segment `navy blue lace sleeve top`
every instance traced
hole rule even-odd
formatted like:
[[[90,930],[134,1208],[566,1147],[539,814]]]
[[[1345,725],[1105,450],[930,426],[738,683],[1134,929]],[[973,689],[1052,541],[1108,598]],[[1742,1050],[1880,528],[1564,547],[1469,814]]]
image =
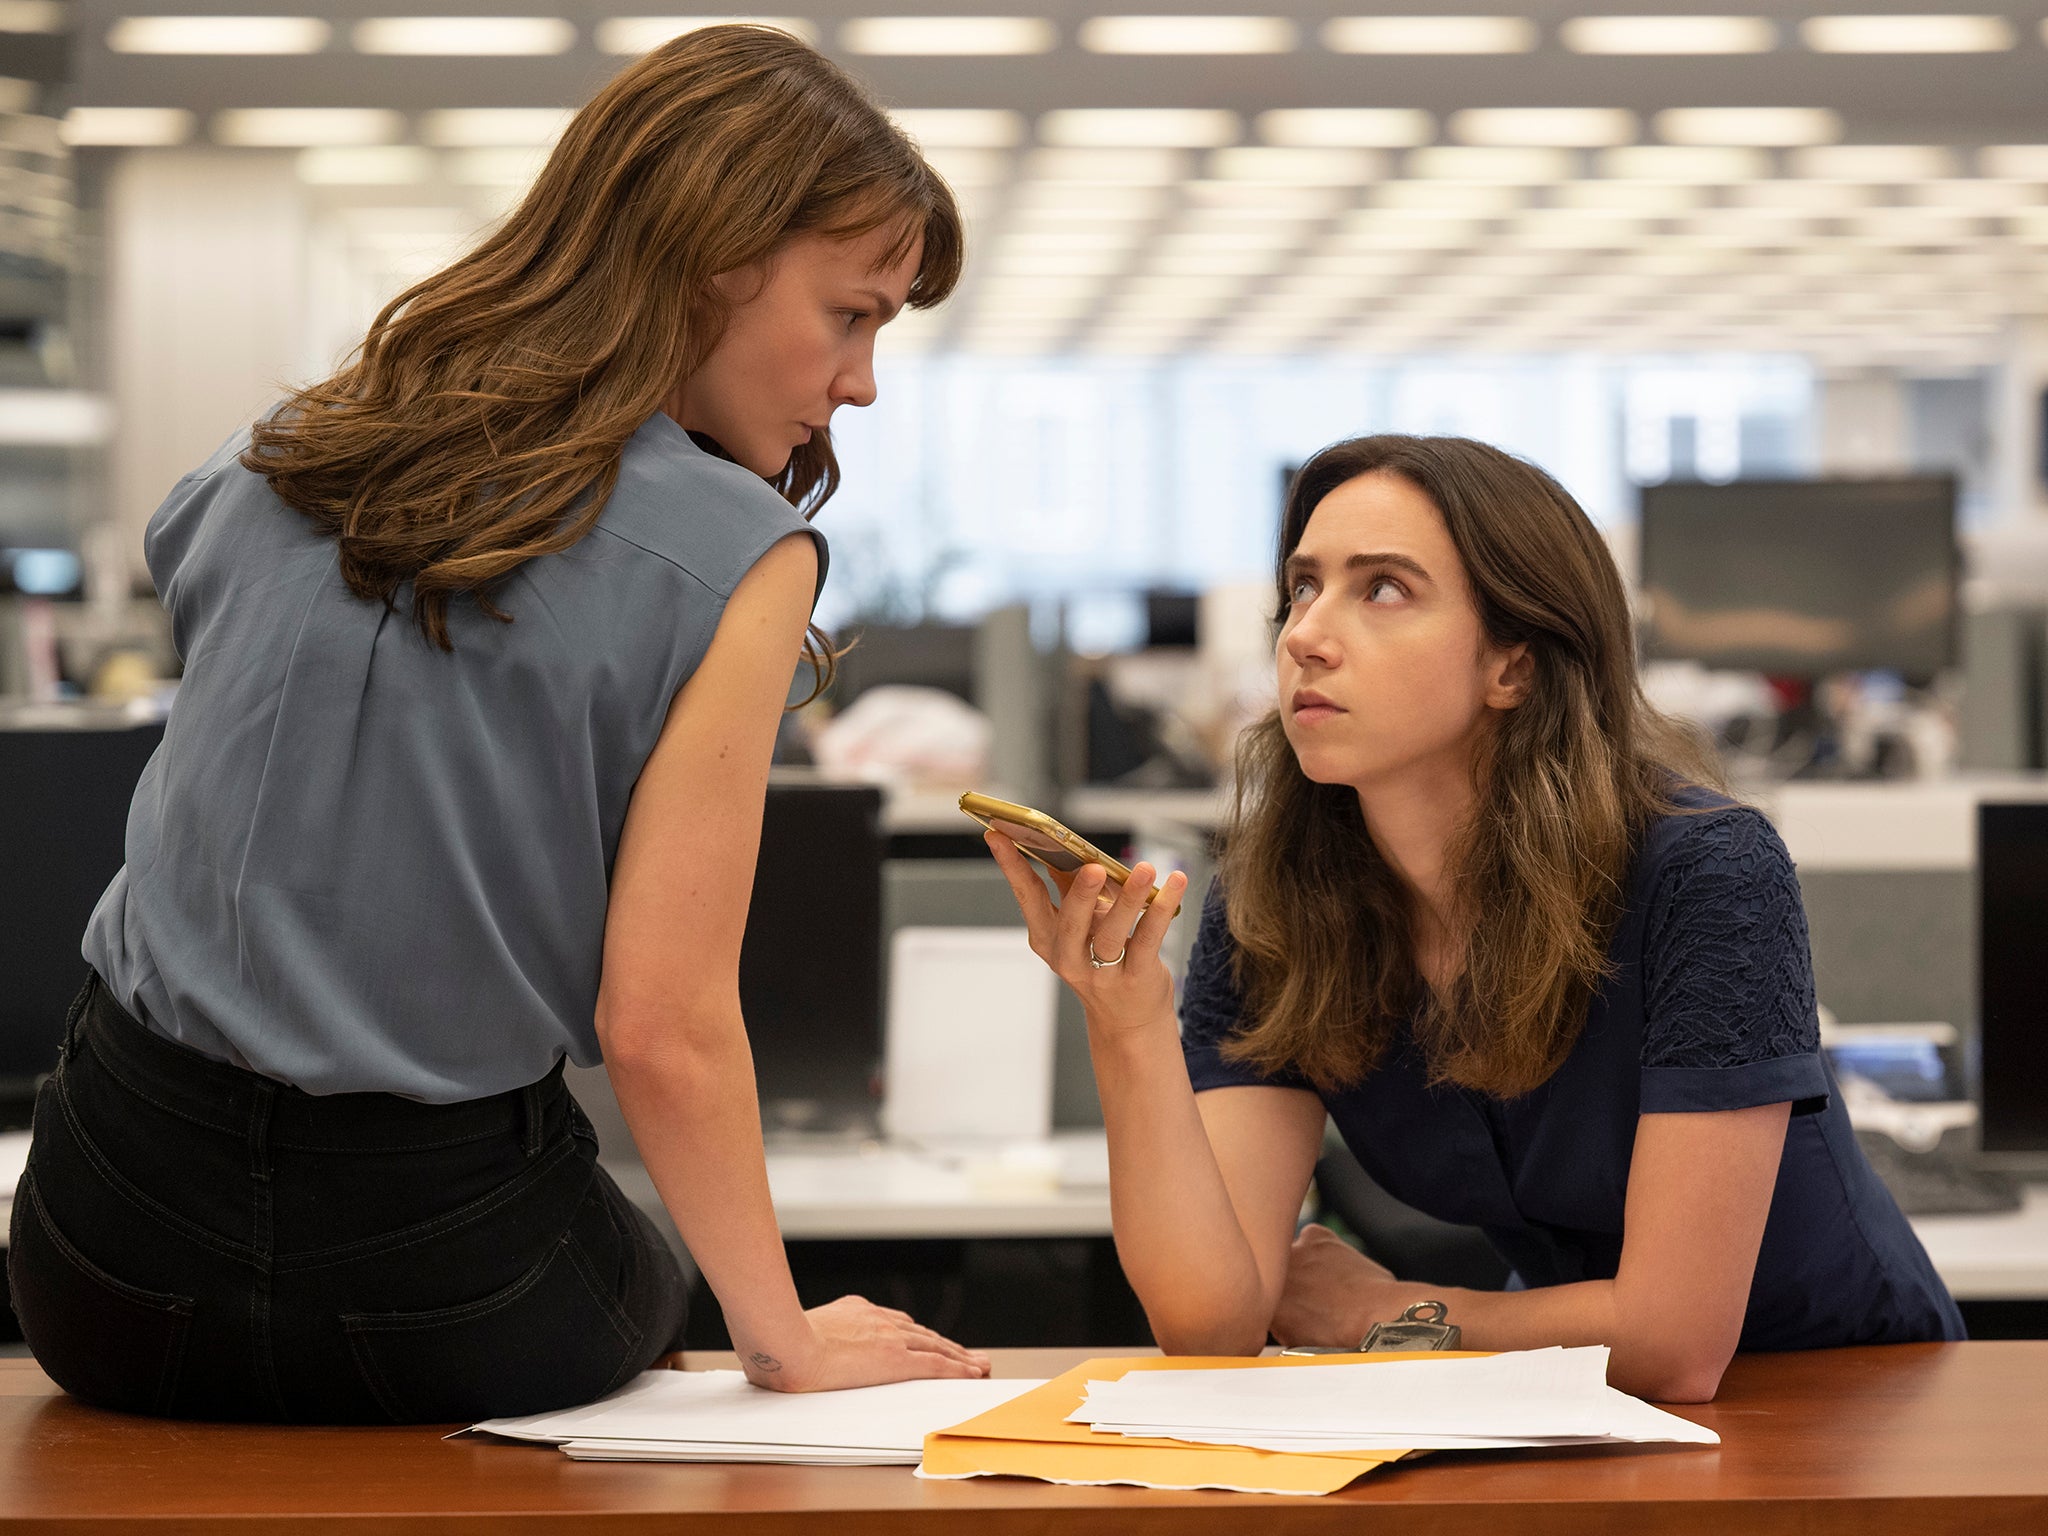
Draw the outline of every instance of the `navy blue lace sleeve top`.
[[[1688,791],[1691,813],[1662,817],[1650,827],[1631,872],[1628,902],[1610,947],[1611,973],[1591,1003],[1584,1030],[1558,1072],[1531,1093],[1505,1101],[1448,1085],[1431,1086],[1413,1038],[1403,1031],[1381,1066],[1355,1085],[1321,1095],[1340,1134],[1371,1176],[1398,1199],[1441,1219],[1480,1227],[1526,1287],[1614,1277],[1623,1245],[1625,1197],[1637,1120],[1643,1114],[1729,1110],[1789,1101],[1793,1108],[1739,1347],[1772,1350],[1963,1338],[1959,1313],[1904,1216],[1862,1156],[1820,1050],[1807,933],[1794,867],[1779,837],[1758,811]],[[1194,1090],[1250,1085],[1310,1088],[1295,1074],[1266,1075],[1225,1058],[1220,1049],[1241,1023],[1223,893],[1210,891],[1182,991],[1182,1041]]]

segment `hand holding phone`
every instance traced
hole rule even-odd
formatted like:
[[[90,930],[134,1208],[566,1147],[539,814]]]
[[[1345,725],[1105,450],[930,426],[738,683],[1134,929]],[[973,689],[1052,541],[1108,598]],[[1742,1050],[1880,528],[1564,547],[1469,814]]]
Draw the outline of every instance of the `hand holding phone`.
[[[1111,882],[1122,887],[1131,876],[1128,868],[1052,817],[1035,809],[973,791],[960,796],[959,808],[978,823],[1009,838],[1022,853],[1060,875],[1071,876],[1089,863],[1102,867]],[[1145,899],[1148,906],[1161,893],[1155,886]],[[1171,915],[1178,915],[1178,904]]]

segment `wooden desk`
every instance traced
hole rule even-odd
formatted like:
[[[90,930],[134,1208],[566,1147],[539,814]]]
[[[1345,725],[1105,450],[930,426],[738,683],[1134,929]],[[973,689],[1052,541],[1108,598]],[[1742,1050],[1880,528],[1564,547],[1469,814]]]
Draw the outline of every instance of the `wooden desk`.
[[[1722,1447],[1438,1454],[1382,1471],[1327,1499],[1054,1487],[1011,1479],[928,1484],[900,1468],[841,1469],[576,1463],[547,1448],[439,1439],[433,1430],[276,1428],[165,1423],[99,1413],[64,1399],[29,1361],[0,1361],[0,1533],[90,1529],[97,1536],[233,1531],[248,1536],[320,1528],[355,1533],[745,1532],[747,1536],[863,1536],[883,1532],[1137,1536],[1169,1532],[1215,1533],[1367,1531],[1405,1536],[1584,1536],[1602,1531],[1758,1536],[2022,1536],[2048,1531],[2048,1341],[1887,1347],[1737,1359],[1715,1404],[1685,1411],[1723,1435]],[[1084,1355],[1064,1350],[1000,1352],[999,1375],[1052,1375]]]

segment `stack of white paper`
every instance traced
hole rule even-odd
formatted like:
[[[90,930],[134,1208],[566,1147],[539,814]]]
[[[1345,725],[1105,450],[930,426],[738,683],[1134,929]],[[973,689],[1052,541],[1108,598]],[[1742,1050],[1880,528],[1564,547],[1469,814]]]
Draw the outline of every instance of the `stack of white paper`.
[[[1085,1401],[1069,1418],[1100,1432],[1283,1452],[1507,1448],[1630,1442],[1720,1443],[1716,1433],[1606,1386],[1607,1347],[1517,1351],[1484,1358],[1324,1365],[1300,1369],[1135,1371],[1113,1382],[1089,1382]]]
[[[472,1431],[555,1445],[575,1459],[824,1465],[915,1465],[920,1458],[925,1435],[979,1414],[1042,1384],[1035,1380],[931,1379],[831,1392],[791,1394],[757,1388],[737,1371],[650,1371],[599,1402],[569,1410],[479,1423]]]

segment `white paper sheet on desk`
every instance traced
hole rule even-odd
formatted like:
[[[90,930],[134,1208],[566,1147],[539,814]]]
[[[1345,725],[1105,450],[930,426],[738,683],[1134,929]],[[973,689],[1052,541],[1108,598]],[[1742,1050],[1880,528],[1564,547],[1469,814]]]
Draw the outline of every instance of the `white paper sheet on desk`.
[[[479,1423],[473,1431],[563,1446],[572,1456],[601,1459],[727,1460],[801,1462],[830,1458],[830,1464],[899,1464],[918,1460],[925,1435],[972,1417],[1042,1384],[1036,1380],[932,1379],[830,1392],[791,1394],[757,1388],[737,1371],[650,1371],[603,1400],[571,1410]],[[667,1448],[660,1453],[645,1449],[652,1444]]]
[[[1485,1448],[1619,1442],[1719,1443],[1713,1432],[1619,1392],[1604,1383],[1608,1352],[1604,1347],[1514,1352],[1478,1359],[1322,1366],[1310,1371],[1234,1371],[1134,1372],[1114,1382],[1091,1382],[1083,1403],[1069,1418],[1102,1432],[1281,1451]]]

